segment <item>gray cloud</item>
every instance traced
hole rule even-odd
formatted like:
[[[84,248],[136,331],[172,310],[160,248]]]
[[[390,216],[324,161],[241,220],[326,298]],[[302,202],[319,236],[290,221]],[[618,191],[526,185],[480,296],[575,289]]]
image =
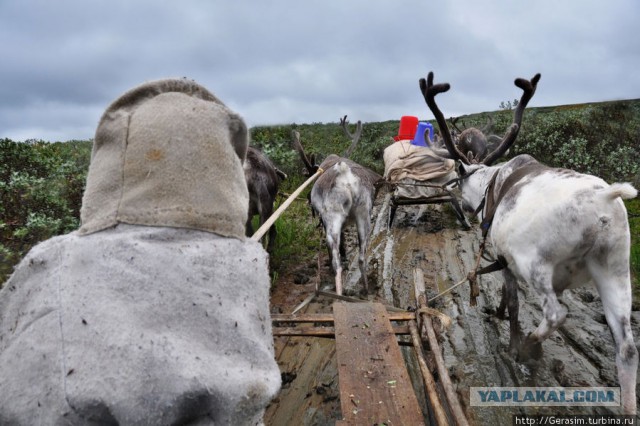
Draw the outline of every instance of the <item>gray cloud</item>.
[[[523,2],[458,0],[427,2],[415,0],[343,1],[334,0],[249,2],[186,0],[175,2],[136,1],[26,0],[19,2],[0,2],[0,136],[20,140],[35,138],[54,141],[91,138],[102,111],[121,93],[144,81],[168,77],[188,77],[200,82],[247,119],[248,125],[337,121],[345,113],[353,120],[378,121],[397,119],[405,113],[431,119],[418,88],[418,80],[433,69],[437,81],[449,81],[453,89],[438,100],[446,115],[456,115],[497,109],[500,103],[520,96],[513,84],[514,77],[530,77],[540,71],[543,76],[532,105],[542,106],[640,97],[640,42],[634,27],[640,14],[640,4],[635,0],[608,2],[581,0]]]

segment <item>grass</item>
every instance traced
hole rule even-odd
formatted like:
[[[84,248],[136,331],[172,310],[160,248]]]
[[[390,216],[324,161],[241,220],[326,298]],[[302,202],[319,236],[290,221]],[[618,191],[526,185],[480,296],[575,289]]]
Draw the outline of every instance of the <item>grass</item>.
[[[307,202],[307,195],[310,190],[310,186],[288,207],[275,223],[277,234],[275,245],[270,257],[272,282],[297,265],[306,264],[313,261],[323,243],[322,235],[318,226],[318,219],[312,217],[310,208]],[[304,177],[290,177],[281,185],[280,192],[290,194],[304,182]],[[279,198],[276,206],[274,206],[274,211],[288,198],[284,196]]]
[[[640,198],[636,198],[631,200],[627,200],[625,203],[628,213],[631,237],[630,266],[632,278],[633,289],[635,298],[640,298]]]

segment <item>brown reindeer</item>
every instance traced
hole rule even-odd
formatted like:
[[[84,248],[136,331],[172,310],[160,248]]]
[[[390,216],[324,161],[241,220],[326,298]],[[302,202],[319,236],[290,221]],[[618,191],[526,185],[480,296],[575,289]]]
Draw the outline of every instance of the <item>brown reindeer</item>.
[[[484,127],[480,129],[473,127],[466,127],[460,117],[450,118],[450,122],[456,130],[456,134],[452,136],[460,151],[464,153],[471,163],[478,163],[482,162],[489,152],[495,149],[500,143],[502,139],[501,137],[492,133],[494,123],[490,115]],[[460,120],[465,128],[461,130],[457,125]]]
[[[266,155],[261,150],[250,146],[248,149],[246,159],[244,165],[244,171],[250,198],[249,200],[248,215],[246,226],[246,235],[251,236],[254,232],[252,224],[252,217],[258,214],[260,226],[271,216],[280,181],[286,179],[286,174],[278,169]],[[274,246],[277,233],[275,225],[269,229],[267,247],[267,251],[271,253]]]

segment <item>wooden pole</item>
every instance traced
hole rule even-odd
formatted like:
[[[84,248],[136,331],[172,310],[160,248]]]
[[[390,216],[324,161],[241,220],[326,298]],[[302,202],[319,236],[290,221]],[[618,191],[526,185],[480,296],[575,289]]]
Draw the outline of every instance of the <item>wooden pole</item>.
[[[296,336],[319,337],[335,337],[335,331],[333,326],[319,327],[310,326],[308,327],[273,327],[272,332],[273,336]],[[410,331],[409,327],[405,325],[392,325],[392,329],[395,335],[409,335]]]
[[[455,392],[438,343],[430,316],[423,312],[421,314],[423,326],[426,330],[429,343],[435,359],[438,372],[449,406],[457,424],[461,426],[468,426],[468,422]],[[427,307],[427,301],[423,273],[421,269],[415,267],[414,272],[414,277],[415,295],[419,310],[423,308]]]
[[[330,323],[334,322],[334,317],[332,313],[313,313],[311,314],[302,314],[294,316],[291,314],[272,314],[271,317],[273,323],[303,323],[307,322],[311,323],[326,322]],[[396,312],[392,311],[387,313],[388,319],[391,321],[407,321],[415,319],[415,313],[406,311],[402,312]]]
[[[317,172],[309,178],[295,191],[288,197],[285,201],[253,235],[250,240],[256,241],[260,241],[263,236],[279,217],[305,188],[319,176],[325,171],[320,167]]]
[[[435,381],[427,365],[422,352],[422,346],[420,337],[418,331],[415,319],[409,322],[409,329],[420,368],[429,400],[437,425],[448,425],[449,422],[439,397],[437,393]]]

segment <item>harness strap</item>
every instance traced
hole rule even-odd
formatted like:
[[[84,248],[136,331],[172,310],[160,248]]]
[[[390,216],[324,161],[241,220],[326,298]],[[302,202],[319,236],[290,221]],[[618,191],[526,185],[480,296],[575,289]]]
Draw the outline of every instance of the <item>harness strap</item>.
[[[476,217],[480,212],[484,208],[486,199],[486,195],[485,196],[482,200],[478,207],[477,207],[473,213],[472,217]]]
[[[476,275],[481,275],[498,271],[506,268],[507,266],[505,259],[501,258],[499,258],[499,259],[475,272]]]
[[[477,210],[479,213],[479,210],[486,206],[486,210],[480,225],[481,227],[483,238],[486,239],[487,234],[492,222],[495,211],[502,197],[502,190],[499,195],[499,199],[496,200],[494,196],[495,184],[497,179],[498,171],[496,171],[493,175],[488,184],[485,193],[485,195],[480,205]]]
[[[537,162],[536,164],[526,165],[515,170],[506,178],[500,187],[497,196],[494,195],[498,172],[495,173],[489,183],[485,194],[486,206],[485,214],[481,224],[482,233],[485,238],[492,224],[496,210],[504,197],[513,187],[529,174],[540,169],[540,165]]]

